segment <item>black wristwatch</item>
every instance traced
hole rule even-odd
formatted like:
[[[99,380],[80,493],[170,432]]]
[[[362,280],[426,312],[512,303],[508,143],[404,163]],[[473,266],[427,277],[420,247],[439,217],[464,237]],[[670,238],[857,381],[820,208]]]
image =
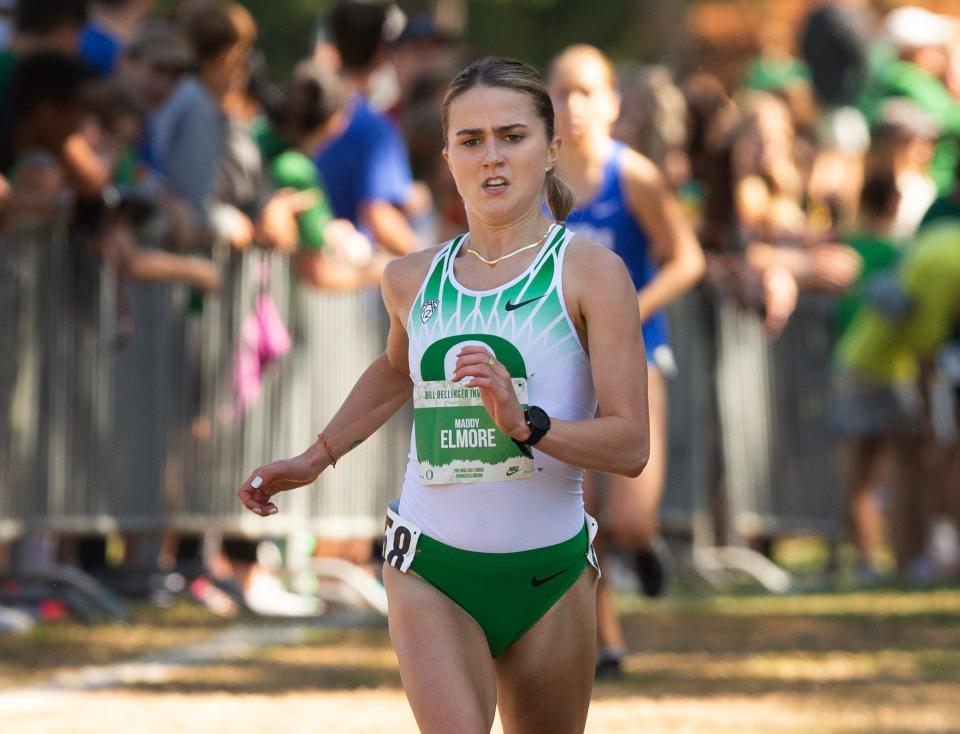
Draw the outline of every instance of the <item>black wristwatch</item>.
[[[551,421],[548,415],[543,409],[538,406],[529,406],[524,409],[524,418],[527,425],[531,432],[529,437],[523,442],[513,439],[525,456],[532,459],[532,453],[529,448],[539,442],[543,437],[551,428]]]

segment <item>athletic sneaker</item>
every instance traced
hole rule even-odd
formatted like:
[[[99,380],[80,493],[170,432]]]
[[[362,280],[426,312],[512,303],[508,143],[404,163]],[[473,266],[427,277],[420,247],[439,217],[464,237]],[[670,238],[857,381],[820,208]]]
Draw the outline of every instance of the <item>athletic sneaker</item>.
[[[636,566],[642,589],[645,595],[652,598],[660,597],[664,594],[672,578],[672,569],[673,563],[672,556],[667,545],[661,536],[657,536],[651,542],[649,547],[636,553]]]
[[[259,574],[244,592],[244,600],[249,609],[258,615],[285,617],[303,617],[317,615],[322,609],[319,600],[302,597],[285,589],[279,579],[267,575]]]
[[[622,662],[623,656],[623,652],[606,649],[601,649],[598,653],[598,660],[595,669],[595,680],[615,680],[623,677]]]
[[[13,634],[25,634],[29,632],[33,629],[35,622],[34,617],[30,614],[22,610],[13,608],[0,606],[0,635],[8,633]]]

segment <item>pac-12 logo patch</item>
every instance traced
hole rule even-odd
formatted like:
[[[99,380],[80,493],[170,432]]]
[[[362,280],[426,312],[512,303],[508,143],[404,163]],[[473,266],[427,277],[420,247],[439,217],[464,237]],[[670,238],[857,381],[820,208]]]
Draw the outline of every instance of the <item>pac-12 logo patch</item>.
[[[425,325],[435,313],[438,309],[439,303],[437,299],[432,299],[423,302],[421,309],[421,320]]]

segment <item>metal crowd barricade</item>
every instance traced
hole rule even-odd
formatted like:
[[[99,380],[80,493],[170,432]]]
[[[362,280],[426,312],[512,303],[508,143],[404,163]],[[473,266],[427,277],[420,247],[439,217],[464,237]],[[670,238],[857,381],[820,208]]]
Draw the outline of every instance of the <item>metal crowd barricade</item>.
[[[366,366],[382,353],[388,322],[375,290],[340,294],[317,292],[296,283],[288,256],[260,251],[220,253],[226,273],[224,291],[198,303],[185,287],[120,283],[82,241],[71,241],[65,218],[5,232],[0,240],[0,307],[4,316],[0,360],[0,543],[16,541],[11,574],[23,581],[71,585],[92,619],[98,610],[121,619],[123,610],[96,582],[77,571],[55,566],[52,538],[62,534],[151,533],[165,529],[256,538],[311,533],[323,536],[373,539],[380,533],[385,503],[399,492],[409,431],[409,414],[399,416],[322,478],[318,487],[277,499],[285,512],[269,520],[252,516],[237,501],[235,490],[255,466],[302,451],[335,411]],[[238,400],[238,360],[258,298],[268,297],[291,336],[290,348],[264,367],[260,394],[245,406]],[[134,325],[133,337],[121,338],[120,324],[129,316]],[[351,569],[327,569],[351,584]],[[375,607],[383,591],[365,589]]]
[[[171,360],[176,351],[175,346],[184,337],[182,327],[185,292],[182,288],[162,284],[130,283],[123,288],[125,316],[132,326],[132,333],[116,349],[112,375],[114,396],[113,435],[110,458],[117,501],[115,507],[122,529],[129,531],[157,531],[166,525],[166,508],[164,494],[171,479],[167,461],[170,450],[171,430],[182,387],[174,381],[176,369]]]
[[[28,510],[28,493],[21,490],[32,468],[37,436],[36,413],[33,408],[37,367],[36,340],[32,337],[36,324],[35,313],[38,288],[39,239],[45,235],[49,236],[49,229],[36,226],[4,231],[0,237],[0,312],[3,316],[3,327],[0,331],[0,541],[15,539],[23,533]]]
[[[722,417],[725,476],[733,530],[739,537],[771,537],[806,530],[831,537],[839,531],[840,511],[839,489],[825,416],[829,388],[830,338],[832,301],[828,295],[804,295],[784,332],[773,343],[768,339],[758,318],[727,302],[718,310],[721,352],[718,368],[718,386]]]
[[[750,540],[810,531],[835,540],[840,528],[839,490],[825,418],[828,388],[832,302],[829,296],[804,294],[784,333],[771,342],[759,317],[729,301],[714,304],[700,291],[693,291],[671,307],[672,341],[680,369],[669,383],[670,457],[662,513],[664,528],[692,537],[694,564],[706,577],[720,579],[732,567],[753,575],[774,591],[787,589],[790,580],[764,558],[745,549]]]
[[[189,457],[184,463],[183,492],[169,502],[170,524],[184,530],[215,530],[255,537],[310,531],[326,537],[374,538],[381,530],[385,503],[399,492],[410,425],[404,423],[403,412],[352,453],[335,469],[325,473],[314,488],[277,497],[281,513],[265,522],[241,508],[235,490],[256,466],[300,453],[313,442],[325,422],[331,418],[365,368],[383,352],[388,322],[376,290],[342,293],[320,292],[296,282],[288,257],[278,254],[251,253],[230,256],[228,286],[220,296],[205,299],[202,315],[188,323],[187,354],[183,360],[199,377],[199,400],[185,410],[186,423],[201,434],[190,436]],[[237,404],[234,362],[244,321],[252,315],[258,297],[266,292],[273,300],[293,341],[290,351],[264,367],[261,395],[245,410]]]
[[[707,498],[716,479],[711,474],[716,468],[711,458],[717,434],[715,429],[714,370],[711,321],[713,317],[713,308],[701,290],[692,290],[670,305],[671,344],[677,365],[677,373],[667,378],[668,402],[668,461],[666,481],[661,510],[661,523],[668,532],[690,536],[696,543],[712,543],[713,531]]]
[[[3,281],[10,307],[8,335],[17,341],[5,352],[3,373],[5,457],[3,492],[11,494],[9,506],[18,507],[23,526],[39,526],[52,530],[92,530],[112,526],[117,505],[110,493],[112,468],[107,455],[112,429],[111,350],[106,342],[115,332],[115,282],[86,247],[70,241],[64,220],[53,219],[44,223],[23,224],[5,235],[3,261],[14,277]]]
[[[169,444],[167,455],[168,476],[165,499],[170,525],[184,531],[215,531],[260,536],[283,534],[286,518],[271,525],[244,516],[235,492],[250,468],[284,456],[285,417],[283,388],[289,370],[290,352],[263,366],[259,397],[249,406],[239,405],[233,364],[240,348],[244,321],[251,315],[258,295],[270,294],[284,322],[289,325],[289,259],[279,254],[256,251],[243,253],[225,253],[221,259],[225,275],[224,288],[219,294],[205,296],[183,314],[182,338],[172,344],[171,367],[176,390],[168,428]]]
[[[44,224],[24,225],[5,235],[3,258],[13,277],[4,277],[4,290],[9,299],[4,312],[9,321],[5,334],[13,341],[10,350],[4,350],[4,433],[7,455],[4,464],[4,492],[10,493],[13,507],[19,505],[22,522],[54,529],[93,529],[115,511],[108,493],[110,466],[105,454],[111,428],[110,350],[102,342],[113,330],[113,282],[86,248],[70,243],[64,223],[54,221]]]
[[[297,282],[288,256],[261,251],[220,253],[226,274],[223,292],[198,301],[185,287],[126,283],[121,288],[83,244],[70,241],[65,224],[50,221],[3,234],[0,252],[0,348],[0,541],[19,537],[31,529],[68,533],[139,532],[171,528],[187,532],[237,534],[253,538],[309,533],[329,538],[375,538],[380,532],[385,503],[399,493],[409,439],[409,407],[307,490],[279,496],[280,514],[267,520],[244,511],[235,490],[256,466],[301,452],[335,412],[361,373],[383,350],[388,322],[375,290],[346,293],[319,292]],[[670,381],[670,463],[663,510],[665,528],[692,535],[695,550],[714,545],[719,496],[735,547],[750,538],[808,531],[834,537],[839,525],[838,491],[823,415],[827,398],[829,303],[824,297],[805,296],[783,335],[770,343],[758,318],[730,303],[712,304],[696,291],[672,306],[673,338],[680,373]],[[247,323],[262,295],[269,295],[292,340],[290,350],[263,366],[260,396],[248,406],[239,405],[235,367]],[[119,342],[118,313],[132,313],[136,331],[126,343]]]
[[[223,254],[227,283],[222,293],[204,298],[201,309],[190,307],[195,297],[181,286],[128,283],[118,292],[113,275],[80,243],[70,242],[65,225],[47,223],[4,233],[0,253],[0,306],[4,315],[0,361],[0,539],[19,537],[27,527],[70,533],[155,530],[165,527],[272,537],[300,528],[329,536],[374,537],[379,533],[386,500],[398,494],[409,433],[409,415],[400,415],[320,480],[320,487],[280,498],[285,513],[267,522],[244,511],[235,496],[236,488],[255,466],[302,451],[331,416],[361,373],[383,350],[388,322],[376,292],[324,293],[296,284],[287,255],[259,251]],[[269,294],[292,337],[291,350],[264,367],[260,396],[246,410],[237,405],[234,364],[243,325],[261,294]],[[134,336],[118,343],[117,309],[133,317]]]
[[[90,622],[104,615],[118,621],[126,620],[125,612],[109,592],[81,571],[56,565],[51,536],[55,532],[101,532],[116,528],[118,504],[111,477],[112,467],[108,447],[112,438],[112,349],[105,341],[115,337],[116,310],[115,281],[83,242],[72,242],[67,229],[67,211],[42,221],[20,222],[2,235],[0,299],[5,315],[4,352],[0,359],[0,497],[4,507],[0,512],[0,541],[20,540],[19,551],[12,555],[13,567],[0,570],[0,581],[15,579],[18,586],[69,589],[70,609]]]

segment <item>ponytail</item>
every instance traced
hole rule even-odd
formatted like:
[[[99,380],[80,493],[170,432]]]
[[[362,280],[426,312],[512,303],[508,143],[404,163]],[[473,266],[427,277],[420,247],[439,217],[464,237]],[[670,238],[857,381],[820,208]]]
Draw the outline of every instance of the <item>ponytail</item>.
[[[570,188],[559,176],[552,167],[546,174],[546,197],[548,206],[554,219],[558,222],[564,222],[572,209],[574,204],[574,197]]]

